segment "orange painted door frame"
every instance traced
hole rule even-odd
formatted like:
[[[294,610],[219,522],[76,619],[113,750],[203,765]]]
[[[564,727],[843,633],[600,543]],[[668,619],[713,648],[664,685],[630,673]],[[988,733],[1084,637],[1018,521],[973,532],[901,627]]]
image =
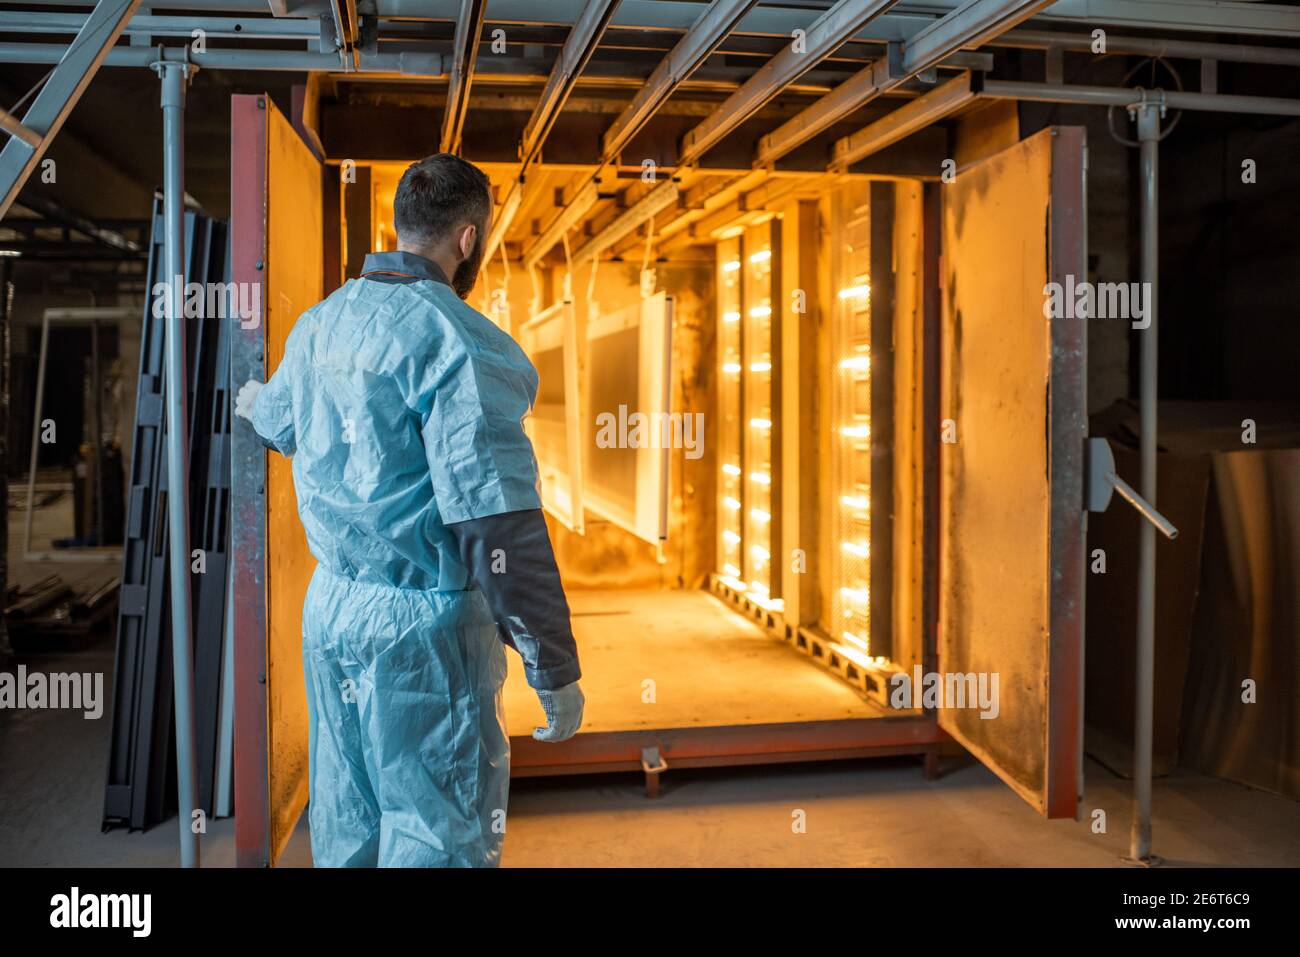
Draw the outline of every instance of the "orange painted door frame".
[[[236,420],[232,433],[233,581],[235,637],[235,800],[237,865],[273,867],[307,803],[307,707],[301,655],[301,609],[314,564],[298,517],[289,460],[265,449],[246,421]],[[232,389],[251,378],[264,382],[280,363],[287,335],[300,314],[322,298],[323,166],[266,95],[236,95],[231,100],[232,135],[231,252],[233,281],[257,289],[255,313],[238,321],[232,348]]]

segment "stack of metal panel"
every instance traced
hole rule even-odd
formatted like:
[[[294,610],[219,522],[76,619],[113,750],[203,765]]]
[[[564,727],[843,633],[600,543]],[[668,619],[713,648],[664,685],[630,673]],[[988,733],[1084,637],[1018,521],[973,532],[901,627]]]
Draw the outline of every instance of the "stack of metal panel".
[[[131,465],[115,667],[113,729],[104,808],[103,827],[146,828],[168,817],[176,807],[173,690],[169,603],[164,356],[165,321],[154,310],[164,283],[162,203],[156,198],[142,331],[133,459]],[[222,662],[228,566],[230,404],[228,400],[231,323],[224,308],[213,316],[211,306],[223,305],[211,291],[227,289],[229,268],[228,225],[192,211],[185,214],[185,290],[189,290],[186,324],[189,441],[192,616],[200,806],[212,815],[221,720],[230,720],[221,707]]]

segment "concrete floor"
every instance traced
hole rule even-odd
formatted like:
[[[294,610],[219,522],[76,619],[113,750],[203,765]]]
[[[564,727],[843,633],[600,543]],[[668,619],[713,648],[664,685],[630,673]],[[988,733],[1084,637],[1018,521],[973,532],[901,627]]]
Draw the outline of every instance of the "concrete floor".
[[[989,772],[972,760],[950,759],[939,781],[924,782],[917,761],[898,759],[789,766],[667,771],[662,798],[647,800],[637,774],[518,780],[513,784],[504,861],[505,866],[1117,866],[1128,842],[1129,785],[1093,763],[1087,768],[1086,809],[1107,812],[1106,834],[1093,834],[1086,822],[1044,821]],[[143,833],[99,832],[110,722],[84,720],[77,712],[0,710],[0,866],[175,866],[177,837],[175,820]],[[1300,866],[1300,803],[1216,779],[1182,773],[1155,782],[1155,850],[1175,865]],[[26,665],[53,671],[112,669],[111,641],[74,654],[26,657]],[[202,849],[207,866],[233,865],[233,821],[213,821]],[[309,834],[303,821],[281,860],[284,866],[310,866]],[[805,811],[806,833],[793,832],[794,812]]]
[[[917,761],[898,759],[764,767],[667,771],[662,798],[646,799],[638,774],[514,781],[504,859],[505,866],[1118,866],[1128,844],[1129,783],[1091,762],[1086,769],[1086,817],[1099,808],[1107,814],[1106,833],[1093,834],[1089,822],[1044,821],[980,764],[967,759],[949,759],[939,781],[924,781]],[[108,716],[93,722],[69,711],[0,711],[0,866],[175,866],[178,824],[173,820],[144,833],[100,832],[110,722]],[[1179,773],[1154,783],[1154,850],[1175,865],[1300,866],[1300,803],[1201,775]],[[106,672],[106,697],[113,666],[112,638],[79,652],[28,655],[18,659],[30,669]],[[207,866],[233,865],[233,821],[213,821],[202,845]],[[283,866],[311,866],[309,837],[304,819],[282,857]],[[67,568],[66,578],[97,577],[103,567]],[[50,571],[16,565],[14,579],[27,580]],[[805,812],[806,833],[794,833],[792,822],[797,811]]]

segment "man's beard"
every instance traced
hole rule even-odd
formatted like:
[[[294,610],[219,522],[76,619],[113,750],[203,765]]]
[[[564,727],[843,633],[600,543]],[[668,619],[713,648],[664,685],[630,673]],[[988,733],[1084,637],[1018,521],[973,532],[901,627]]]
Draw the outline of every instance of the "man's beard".
[[[477,230],[475,245],[469,256],[456,267],[451,284],[453,289],[462,300],[467,300],[476,282],[482,261],[484,243],[482,230]]]

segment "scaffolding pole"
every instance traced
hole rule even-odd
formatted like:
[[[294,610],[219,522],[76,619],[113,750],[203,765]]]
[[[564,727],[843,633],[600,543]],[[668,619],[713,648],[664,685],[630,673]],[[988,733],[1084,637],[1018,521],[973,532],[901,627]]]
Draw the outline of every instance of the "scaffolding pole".
[[[1158,240],[1158,166],[1160,127],[1164,104],[1145,100],[1133,108],[1137,122],[1140,153],[1141,227],[1141,280],[1148,293],[1150,325],[1142,332],[1140,362],[1140,426],[1141,494],[1153,509],[1157,506]],[[1150,521],[1140,524],[1135,696],[1134,801],[1130,848],[1130,859],[1141,864],[1152,863],[1151,809],[1153,730],[1156,562],[1156,527]]]
[[[172,627],[177,767],[178,809],[181,867],[199,867],[199,842],[192,815],[198,806],[194,703],[194,667],[191,637],[191,604],[189,540],[187,389],[185,326],[183,317],[184,265],[184,125],[185,93],[191,67],[186,63],[161,61],[154,66],[161,77],[164,144],[164,195],[163,199],[165,280],[167,284],[165,342],[169,569]]]

